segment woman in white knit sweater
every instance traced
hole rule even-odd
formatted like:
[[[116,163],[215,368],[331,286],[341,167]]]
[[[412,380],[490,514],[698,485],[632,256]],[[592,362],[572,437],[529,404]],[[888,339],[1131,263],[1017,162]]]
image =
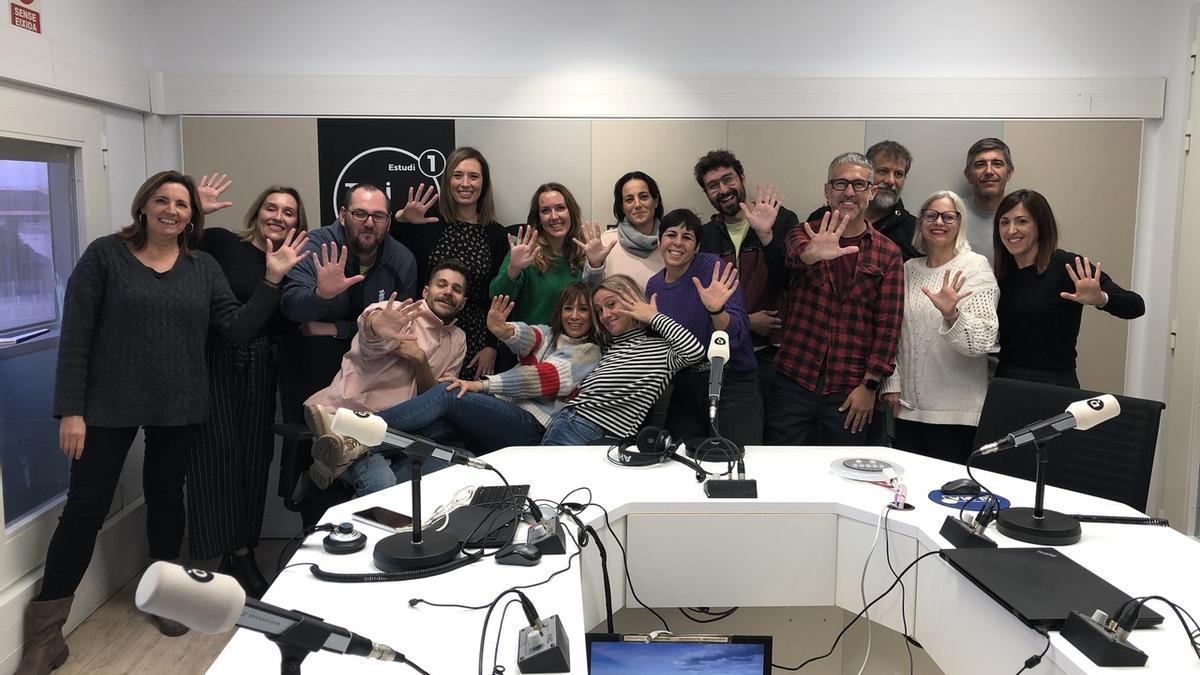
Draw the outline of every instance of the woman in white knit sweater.
[[[987,386],[987,354],[996,342],[998,327],[996,310],[999,294],[997,283],[986,258],[970,249],[961,221],[966,207],[955,192],[941,191],[929,196],[917,212],[918,227],[913,240],[914,247],[927,255],[905,262],[905,303],[896,370],[883,384],[883,401],[890,405],[895,416],[895,446],[901,449],[962,464],[971,450]]]

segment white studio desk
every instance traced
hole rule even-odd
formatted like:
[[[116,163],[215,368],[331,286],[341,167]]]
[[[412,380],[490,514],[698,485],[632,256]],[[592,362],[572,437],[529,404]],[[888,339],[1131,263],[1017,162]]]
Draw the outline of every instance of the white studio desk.
[[[513,484],[531,484],[531,498],[558,501],[574,488],[590,486],[593,501],[609,509],[613,534],[626,544],[634,587],[648,606],[768,607],[837,606],[855,613],[860,610],[859,581],[880,513],[892,496],[888,489],[833,476],[829,463],[840,457],[870,456],[901,464],[913,511],[889,514],[891,555],[898,571],[922,553],[950,546],[938,533],[945,517],[957,510],[930,503],[926,495],[950,479],[966,476],[960,466],[884,448],[752,447],[747,453],[747,476],[758,479],[758,500],[707,500],[691,469],[674,462],[647,468],[623,468],[609,464],[601,447],[508,448],[485,457]],[[408,605],[409,598],[470,605],[485,605],[506,588],[534,583],[567,566],[568,556],[547,556],[535,567],[498,566],[490,558],[441,576],[405,582],[342,584],[318,581],[303,565],[283,571],[263,601],[303,611],[393,647],[434,675],[475,674],[484,612]],[[1045,645],[1045,638],[1025,626],[937,556],[929,556],[906,575],[908,626],[945,674],[1011,674]],[[1084,523],[1082,541],[1061,550],[1131,596],[1161,594],[1200,616],[1200,544],[1170,528]],[[573,673],[587,673],[584,632],[605,620],[599,554],[590,545],[569,571],[528,592],[543,617],[557,613],[569,633]],[[1156,629],[1134,631],[1130,641],[1150,656],[1145,673],[1200,673],[1200,666],[1170,608],[1151,604],[1166,620]],[[279,649],[260,634],[240,629],[208,672],[237,674],[278,672]],[[320,544],[325,532],[310,536],[289,563],[315,562],[328,571],[373,573],[372,548],[385,531],[362,525],[370,540],[365,550],[348,556],[327,555]],[[422,510],[427,514],[466,485],[499,484],[494,473],[453,466],[425,477]],[[412,673],[406,666],[319,651],[304,660],[305,673]],[[1049,651],[1034,673],[1108,674],[1053,631]],[[1125,505],[1050,487],[1046,492],[1046,507],[1061,512],[1132,516],[1140,514]],[[614,609],[637,606],[624,579],[621,552],[604,530],[603,512],[591,507],[582,518],[606,536]],[[407,514],[412,509],[408,484],[331,508],[323,522],[346,522],[355,510],[378,504]],[[1017,505],[1033,505],[1033,483],[980,470],[976,476]],[[499,663],[515,675],[517,634],[523,614],[514,606],[499,637]],[[871,608],[871,619],[900,632],[899,589]],[[878,549],[866,576],[869,600],[895,581]],[[490,623],[484,669],[489,673],[499,609]],[[1002,546],[1026,546],[989,528],[988,534]],[[675,625],[674,630],[721,632],[721,626]],[[586,496],[575,492],[568,501],[586,502]]]

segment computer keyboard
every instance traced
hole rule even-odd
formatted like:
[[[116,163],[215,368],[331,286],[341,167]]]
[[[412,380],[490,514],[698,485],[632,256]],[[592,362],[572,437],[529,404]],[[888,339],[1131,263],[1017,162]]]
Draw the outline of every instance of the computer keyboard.
[[[505,524],[495,529],[483,537],[477,537],[466,543],[469,548],[498,548],[511,542],[514,535],[514,520],[517,514],[524,509],[531,485],[492,486],[477,487],[469,506],[497,509],[489,522],[499,522],[495,519],[503,519]]]

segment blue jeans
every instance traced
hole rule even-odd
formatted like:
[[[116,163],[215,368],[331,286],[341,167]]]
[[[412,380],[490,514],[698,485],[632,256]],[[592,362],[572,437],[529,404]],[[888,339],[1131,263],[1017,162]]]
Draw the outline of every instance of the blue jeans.
[[[543,446],[578,446],[590,444],[606,435],[605,431],[598,425],[580,416],[574,408],[566,407],[561,410],[551,418],[542,441]]]
[[[389,426],[398,430],[417,432],[422,429],[431,429],[448,422],[477,441],[489,451],[512,446],[537,446],[542,438],[544,428],[533,415],[516,405],[487,394],[469,392],[459,399],[456,391],[449,391],[446,383],[439,383],[422,394],[379,413]],[[438,440],[435,436],[421,434]]]
[[[370,449],[369,453],[358,458],[341,474],[341,479],[351,484],[355,490],[354,496],[359,497],[379,491],[410,480],[412,476],[411,460],[398,449],[377,447]],[[428,475],[449,465],[445,462],[435,459],[428,459],[423,466],[422,475]]]
[[[855,434],[844,428],[847,413],[837,411],[848,397],[848,392],[820,393],[824,386],[823,379],[818,381],[816,391],[810,391],[790,378],[781,374],[775,380],[772,399],[767,403],[765,443],[772,445],[865,445],[867,428]]]

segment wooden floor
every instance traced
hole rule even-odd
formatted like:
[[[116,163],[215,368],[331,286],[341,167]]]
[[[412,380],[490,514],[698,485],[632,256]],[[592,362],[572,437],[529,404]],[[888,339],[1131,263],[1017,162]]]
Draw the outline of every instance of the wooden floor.
[[[133,600],[139,577],[131,581],[67,636],[71,656],[64,666],[55,671],[55,675],[107,674],[191,675],[204,673],[233,635],[233,631],[219,635],[204,635],[192,630],[184,636],[173,638],[161,635],[147,616],[136,609]],[[277,557],[284,544],[284,540],[263,540],[256,552],[256,558],[267,580],[273,579]],[[197,567],[215,570],[219,560],[190,562]]]

